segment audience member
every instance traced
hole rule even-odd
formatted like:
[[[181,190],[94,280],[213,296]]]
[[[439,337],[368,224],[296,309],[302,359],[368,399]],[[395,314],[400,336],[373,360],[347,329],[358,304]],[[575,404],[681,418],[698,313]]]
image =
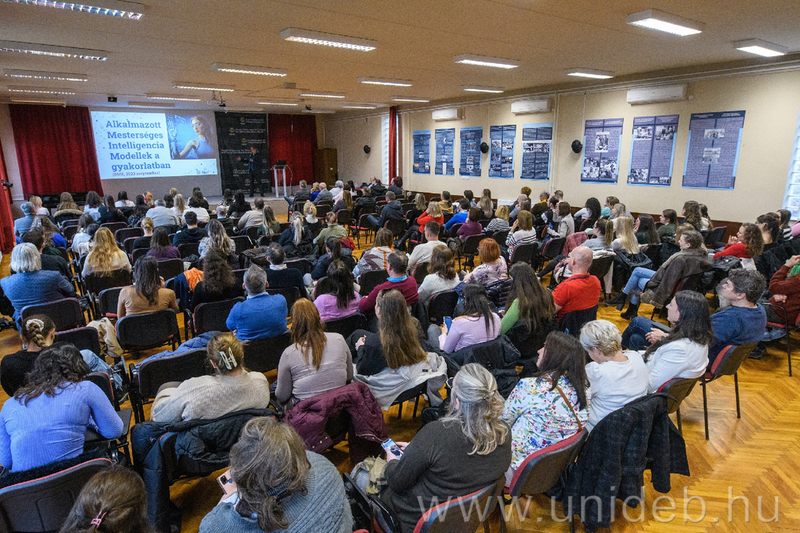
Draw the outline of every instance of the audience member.
[[[198,243],[208,236],[207,229],[198,227],[198,223],[197,214],[192,211],[186,211],[184,218],[186,227],[178,231],[173,239],[173,243],[176,247],[185,244],[191,244]]]
[[[533,217],[539,219],[544,212],[548,210],[548,201],[550,196],[548,191],[542,191],[539,196],[539,200],[537,203],[532,205],[531,210]]]
[[[593,257],[592,251],[583,245],[573,250],[570,254],[568,265],[573,274],[557,286],[553,293],[554,302],[559,322],[570,312],[589,309],[596,306],[599,301],[601,290],[600,282],[597,277],[593,276],[588,273]]]
[[[299,182],[299,190],[295,193],[294,197],[290,197],[286,196],[284,198],[289,204],[290,210],[294,204],[306,201],[309,199],[309,192],[307,188],[307,183],[304,179]]]
[[[313,282],[325,277],[329,266],[334,261],[339,260],[344,262],[347,267],[351,270],[355,268],[355,262],[349,254],[344,254],[342,248],[339,238],[333,237],[329,237],[325,242],[325,252],[317,261],[314,268],[311,273],[304,276],[304,280],[307,286],[313,285]]]
[[[682,211],[682,215],[684,218],[680,225],[687,224],[693,226],[695,230],[700,231],[703,229],[703,224],[702,217],[699,206],[699,203],[693,200],[685,201]]]
[[[494,204],[490,197],[484,195],[479,201],[477,206],[481,212],[482,218],[491,219],[494,209]]]
[[[369,215],[368,218],[373,227],[380,228],[384,226],[388,220],[405,220],[404,214],[402,212],[402,206],[401,202],[397,200],[393,192],[387,190],[386,197],[387,203],[384,205],[379,218],[374,215]]]
[[[128,208],[132,208],[135,206],[134,202],[128,199],[128,195],[126,191],[119,191],[117,197],[117,201],[115,202],[115,206],[121,209]]]
[[[604,219],[598,219],[594,225],[591,238],[585,241],[582,245],[591,249],[593,252],[598,251],[611,251],[614,238],[614,226],[612,221]]]
[[[506,334],[515,326],[519,324],[523,326],[529,334],[537,335],[545,330],[553,319],[555,312],[552,294],[540,284],[532,267],[526,263],[517,263],[511,267],[512,282],[505,305],[506,310],[501,323],[501,334]]]
[[[14,232],[17,237],[19,237],[30,229],[36,219],[36,217],[33,204],[29,202],[24,202],[20,204],[20,208],[23,213],[23,218],[16,219],[14,222]]]
[[[470,236],[475,235],[483,235],[483,228],[479,221],[482,213],[479,207],[469,208],[467,221],[458,229],[457,234],[458,238],[463,242]]]
[[[626,216],[620,216],[615,218],[613,222],[616,234],[616,237],[612,243],[612,250],[616,251],[621,250],[629,254],[638,254],[640,250],[633,228],[633,218]]]
[[[285,263],[285,253],[283,247],[276,243],[271,243],[267,249],[267,255],[270,263],[269,267],[266,271],[268,286],[276,289],[290,287],[297,287],[300,297],[307,298],[306,288],[301,271],[295,268],[289,268]]]
[[[240,217],[251,210],[250,204],[245,200],[245,196],[243,190],[237,190],[234,196],[234,199],[232,203],[228,212],[228,216],[236,218]]]
[[[337,196],[341,195],[344,189],[343,188],[344,184],[341,180],[337,180],[332,188],[329,190],[335,202]]]
[[[463,291],[464,305],[464,315],[454,318],[450,325],[445,324],[443,329],[434,324],[429,327],[428,335],[431,344],[437,344],[444,353],[452,353],[466,347],[493,340],[499,336],[501,331],[501,321],[499,316],[493,311],[484,286],[479,283],[467,283]]]
[[[311,231],[304,223],[304,218],[302,214],[298,212],[294,212],[291,217],[290,222],[290,227],[283,231],[279,240],[279,244],[283,247],[287,256],[292,257],[301,257],[313,254],[313,236]]]
[[[436,246],[431,253],[428,268],[428,273],[419,287],[418,292],[419,300],[427,305],[431,297],[438,292],[455,289],[461,282],[456,273],[454,255],[452,251],[446,246]]]
[[[388,191],[387,188],[380,180],[373,176],[370,179],[370,183],[369,185],[372,191],[373,196],[386,196]]]
[[[122,289],[119,295],[117,311],[118,319],[126,316],[154,312],[169,308],[177,312],[181,312],[177,305],[175,293],[170,289],[164,288],[164,280],[159,276],[157,261],[153,256],[140,257],[133,268],[133,284]]]
[[[194,287],[189,308],[193,313],[197,306],[203,303],[209,303],[233,299],[242,295],[242,288],[236,283],[236,279],[225,255],[218,250],[211,249],[201,261],[203,277]]]
[[[322,226],[322,222],[317,218],[317,210],[314,204],[310,201],[305,203],[303,210],[304,216],[305,214],[304,223],[305,227],[313,234],[317,234],[321,230]]]
[[[78,209],[76,204],[73,199],[72,195],[68,192],[63,192],[60,197],[60,201],[53,216],[56,223],[61,224],[65,221],[75,219],[80,217],[85,213]],[[133,207],[133,203],[131,202],[131,207]]]
[[[263,216],[264,204],[264,199],[259,197],[254,200],[253,209],[242,214],[237,224],[238,230],[245,230],[249,227],[262,225],[264,220]]]
[[[654,245],[660,243],[660,238],[656,230],[654,220],[652,216],[643,212],[639,216],[635,224],[634,229],[637,241],[640,245]]]
[[[75,297],[75,290],[72,284],[67,281],[58,271],[43,270],[40,253],[33,244],[23,243],[14,247],[11,254],[10,269],[17,273],[0,279],[0,285],[5,295],[14,307],[14,319],[19,321],[23,307],[30,305],[47,303],[63,298]]]
[[[424,233],[426,242],[416,245],[408,258],[408,271],[413,274],[414,270],[418,264],[429,262],[433,251],[438,248],[447,248],[446,244],[439,240],[439,236],[441,225],[437,222],[433,220],[429,220],[424,227]]]
[[[532,214],[528,211],[522,210],[512,225],[506,240],[507,252],[509,258],[517,246],[527,244],[535,244],[537,241],[537,233],[533,226]]]
[[[179,225],[179,219],[171,209],[166,207],[164,201],[160,199],[156,201],[156,205],[147,211],[145,216],[153,219],[155,227],[166,226],[175,226]]]
[[[150,244],[150,248],[147,255],[155,258],[159,261],[173,259],[180,259],[181,257],[178,248],[171,243],[165,227],[163,225],[155,228]]]
[[[86,196],[86,203],[84,207],[84,212],[90,214],[96,222],[100,217],[99,209],[103,204],[102,198],[98,194],[96,191],[89,191]]]
[[[143,248],[150,248],[150,245],[154,230],[154,223],[152,219],[148,217],[143,217],[140,223],[140,226],[143,230],[143,235],[135,239],[133,243],[133,250]]]
[[[198,223],[207,223],[211,219],[207,209],[202,204],[202,196],[194,195],[189,199],[188,204],[189,207],[185,209],[183,214],[184,218],[189,213],[195,213]]]
[[[52,255],[43,253],[45,246],[44,231],[42,227],[36,227],[25,233],[22,238],[22,242],[33,244],[39,252],[41,261],[41,266],[42,270],[46,270],[59,272],[67,281],[72,282],[72,271],[68,262],[60,255]],[[16,272],[11,268],[11,275]]]
[[[244,275],[244,285],[247,295],[247,299],[234,305],[226,321],[228,329],[236,332],[236,337],[242,341],[275,337],[286,332],[288,311],[286,299],[281,295],[270,295],[265,291],[268,286],[266,273],[260,267],[252,265]]]
[[[314,241],[321,249],[328,238],[342,239],[347,237],[347,231],[345,227],[338,224],[337,216],[333,211],[326,213],[326,222],[327,226],[321,230]]]
[[[469,199],[463,198],[456,203],[458,207],[457,211],[450,219],[445,225],[446,229],[449,231],[454,224],[463,224],[467,220],[471,205]]]
[[[490,238],[485,238],[480,241],[478,249],[478,253],[481,264],[464,277],[464,282],[474,281],[486,285],[491,283],[508,277],[507,267],[507,263],[504,257],[502,257],[500,248],[496,241]]]
[[[663,210],[660,218],[661,226],[656,230],[660,241],[665,237],[674,237],[677,225],[677,215],[676,210],[670,209]]]
[[[257,236],[266,235],[270,236],[275,235],[279,235],[281,232],[281,224],[277,220],[271,207],[266,205],[263,209],[263,217],[262,222],[257,232]]]
[[[574,224],[574,220],[571,214],[571,206],[566,202],[561,201],[558,205],[557,210],[557,214],[554,218],[553,222],[558,222],[558,229],[550,228],[547,231],[550,236],[560,238],[564,238],[575,232]]]
[[[361,298],[355,290],[352,272],[341,260],[333,260],[327,270],[327,278],[331,293],[319,294],[314,301],[323,321],[346,317],[358,313],[358,304]]]
[[[319,183],[320,190],[314,201],[314,204],[317,205],[323,202],[333,203],[333,194],[327,189],[327,185],[324,181]]]
[[[217,220],[210,220],[206,228],[207,234],[200,242],[198,248],[200,257],[203,258],[210,249],[214,249],[218,250],[228,257],[230,262],[238,268],[238,258],[235,254],[235,245],[232,240],[227,234],[222,224]]]
[[[780,224],[778,215],[770,212],[759,216],[756,220],[756,225],[762,233],[762,238],[766,249],[770,248],[769,245],[777,242],[780,234]]]
[[[404,196],[404,192],[402,188],[403,184],[403,180],[401,176],[397,176],[393,178],[391,183],[387,190],[393,192],[398,198],[402,198]]]
[[[366,272],[380,270],[388,270],[388,258],[393,252],[394,242],[392,232],[384,228],[380,228],[376,233],[373,247],[365,250],[362,255],[353,272],[357,281]]]
[[[500,205],[495,212],[495,217],[492,218],[484,230],[488,234],[492,234],[498,232],[509,231],[510,228],[509,223],[509,219],[510,215],[508,206]]]
[[[101,224],[116,222],[126,222],[127,218],[123,214],[115,205],[115,201],[112,195],[106,195],[104,198],[104,205],[100,206],[99,211],[100,215],[97,221]]]
[[[150,208],[146,203],[143,195],[137,195],[136,197],[135,204],[132,215],[128,219],[128,225],[131,227],[137,227],[145,216]]]
[[[402,250],[405,250],[405,245],[406,241],[419,232],[420,228],[425,226],[429,222],[435,222],[441,226],[444,224],[444,217],[439,203],[435,202],[430,202],[427,208],[414,222],[397,244],[397,247]],[[438,233],[435,238],[438,240]]]
[[[78,223],[78,229],[72,240],[71,248],[73,252],[80,256],[83,255],[89,251],[89,242],[91,241],[91,237],[88,233],[88,227],[94,223],[94,219],[89,214],[84,214],[80,216]]]
[[[374,213],[376,202],[375,198],[371,195],[371,191],[369,187],[364,187],[362,190],[362,196],[357,199],[353,208],[353,219],[359,221],[363,209],[367,208]]]
[[[591,228],[600,217],[601,207],[598,199],[594,197],[591,197],[586,200],[584,207],[577,211],[573,216],[576,222],[577,222],[580,217],[581,222],[580,226],[575,227],[575,231],[579,231]]]
[[[375,308],[377,298],[380,292],[386,289],[396,289],[402,294],[408,306],[412,305],[417,302],[418,298],[417,284],[414,278],[406,275],[408,262],[407,256],[400,252],[394,252],[388,256],[388,265],[387,270],[389,277],[387,281],[375,287],[369,295],[362,299],[359,303],[359,311],[366,314],[372,314]]]

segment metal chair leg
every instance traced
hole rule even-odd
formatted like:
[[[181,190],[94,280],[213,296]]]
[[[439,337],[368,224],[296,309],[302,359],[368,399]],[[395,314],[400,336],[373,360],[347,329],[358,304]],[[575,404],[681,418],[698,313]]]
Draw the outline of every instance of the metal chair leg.
[[[704,418],[705,428],[705,439],[709,441],[709,432],[708,415],[707,398],[706,383],[702,381],[703,397]]]
[[[737,418],[741,418],[740,413],[740,401],[739,397],[738,380],[738,372],[736,372],[735,374],[734,372],[735,394],[736,404]]]
[[[787,329],[785,340],[786,340],[787,357],[788,361],[789,372],[789,376],[792,377],[791,350],[790,346],[791,330]]]
[[[402,419],[402,411],[403,403],[398,403],[398,419]]]
[[[680,409],[677,409],[676,414],[677,420],[677,424],[679,431],[681,434],[682,436],[682,429],[681,420]]]
[[[417,417],[417,411],[420,399],[420,395],[418,395],[415,400],[412,419]]]

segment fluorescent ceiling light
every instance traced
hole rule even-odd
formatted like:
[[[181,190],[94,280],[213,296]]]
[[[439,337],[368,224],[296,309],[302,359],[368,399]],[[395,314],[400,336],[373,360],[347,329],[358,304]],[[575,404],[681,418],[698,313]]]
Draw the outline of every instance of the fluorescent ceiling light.
[[[188,95],[177,95],[159,94],[147,93],[147,99],[156,100],[186,101],[193,102],[198,102],[202,99],[199,97]]]
[[[657,10],[648,10],[628,15],[626,20],[627,24],[665,32],[681,36],[693,35],[702,32],[704,28],[704,24],[700,22],[684,18]]]
[[[281,32],[281,38],[284,40],[303,43],[320,45],[360,51],[370,51],[376,48],[377,42],[372,40],[306,30],[294,28],[287,28]]]
[[[54,72],[28,70],[4,69],[4,75],[7,77],[28,79],[49,80],[60,81],[83,82],[88,81],[88,76],[81,74],[64,73]]]
[[[740,41],[734,43],[736,49],[746,52],[766,57],[773,57],[785,55],[788,51],[788,48],[783,46],[758,39],[752,39],[748,40]]]
[[[409,97],[394,97],[393,96],[392,101],[397,102],[407,102],[422,103],[426,103],[430,101],[429,99]]]
[[[298,103],[288,102],[282,102],[262,101],[258,100],[257,99],[256,104],[260,105],[275,106],[296,106],[300,105]]]
[[[88,60],[105,61],[108,59],[107,53],[102,51],[40,44],[9,41],[0,41],[0,52],[11,52],[54,57],[84,59]]]
[[[140,20],[145,15],[141,12],[145,9],[143,5],[129,2],[107,0],[98,2],[106,5],[108,7],[95,6],[77,3],[46,0],[4,0],[5,2],[26,5],[45,7],[92,14],[97,14],[129,19],[134,20]]]
[[[47,94],[58,95],[76,95],[75,91],[68,89],[50,88],[28,87],[22,87],[8,86],[7,91],[13,93]]]
[[[345,95],[337,94],[333,93],[311,92],[301,92],[303,91],[299,92],[298,91],[298,95],[302,97],[319,98],[345,98]]]
[[[250,66],[222,63],[212,63],[212,69],[218,71],[243,74],[249,74],[271,76],[287,76],[288,72],[286,69],[281,69],[268,67]]]
[[[173,87],[174,88],[184,89],[201,90],[221,91],[226,92],[233,92],[234,90],[233,86],[226,85],[222,85],[202,84],[190,82],[179,82],[175,81]]]
[[[341,107],[345,109],[377,109],[378,105],[360,104],[353,104],[351,105],[342,105]]]
[[[317,114],[334,114],[335,112],[334,110],[330,109],[304,109],[303,108],[302,113]]]
[[[608,79],[613,78],[613,73],[611,72],[592,69],[570,69],[565,72],[569,76],[579,77],[583,77],[595,79]]]
[[[367,84],[388,86],[411,87],[412,85],[411,81],[407,80],[394,79],[384,78],[364,77],[360,77],[356,80],[360,83]]]
[[[12,98],[10,103],[23,104],[28,104],[51,105],[57,105],[66,106],[67,102],[65,101],[40,100],[19,99]]]
[[[490,93],[503,93],[505,89],[498,87],[478,86],[470,85],[468,86],[462,86],[463,91],[473,92]]]
[[[128,105],[132,107],[162,108],[174,108],[176,104],[167,102],[145,102],[129,101]]]
[[[474,55],[467,54],[464,54],[453,57],[454,63],[458,63],[470,65],[508,69],[516,68],[520,65],[518,61]]]

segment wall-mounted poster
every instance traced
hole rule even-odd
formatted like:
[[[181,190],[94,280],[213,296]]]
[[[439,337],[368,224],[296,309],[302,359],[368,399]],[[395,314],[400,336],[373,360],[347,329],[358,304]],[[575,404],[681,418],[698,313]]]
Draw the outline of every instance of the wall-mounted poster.
[[[430,130],[415,130],[413,133],[413,173],[418,174],[430,174],[430,139],[431,135]]]
[[[490,162],[489,177],[510,179],[513,178],[514,168],[514,149],[516,129],[516,125],[506,125],[502,126],[490,126]]]
[[[634,117],[628,181],[629,185],[641,185],[670,186],[672,174],[679,115],[667,115],[663,116]]]
[[[696,114],[691,115],[683,180],[683,187],[694,188],[727,189],[733,190],[734,186],[743,130],[745,111]]]
[[[584,157],[581,178],[581,182],[593,182],[616,183],[618,178],[619,162],[619,153],[622,137],[623,118],[607,119],[589,120],[585,121],[584,150]]]
[[[523,124],[522,135],[522,165],[520,178],[524,179],[543,180],[548,180],[550,175],[551,151],[553,127],[552,123]]]
[[[481,127],[460,128],[460,163],[459,174],[463,177],[481,177],[481,155],[480,146],[482,142],[482,138],[483,128]]]
[[[435,157],[435,175],[454,175],[454,159],[455,137],[455,128],[449,129],[435,129],[435,142],[436,146]]]

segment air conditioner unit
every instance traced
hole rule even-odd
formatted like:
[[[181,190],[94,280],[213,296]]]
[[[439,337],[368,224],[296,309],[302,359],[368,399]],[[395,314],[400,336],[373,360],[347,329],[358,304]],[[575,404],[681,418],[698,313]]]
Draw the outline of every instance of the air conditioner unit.
[[[511,107],[511,112],[516,115],[542,113],[550,112],[551,108],[551,100],[547,97],[546,99],[534,100],[523,100],[512,102]]]
[[[635,105],[662,102],[681,101],[686,99],[687,88],[687,84],[678,84],[674,85],[667,85],[632,89],[627,92],[627,103],[631,105]]]
[[[463,108],[448,108],[444,109],[436,110],[432,112],[432,116],[433,120],[438,122],[441,121],[458,120],[463,117]]]

